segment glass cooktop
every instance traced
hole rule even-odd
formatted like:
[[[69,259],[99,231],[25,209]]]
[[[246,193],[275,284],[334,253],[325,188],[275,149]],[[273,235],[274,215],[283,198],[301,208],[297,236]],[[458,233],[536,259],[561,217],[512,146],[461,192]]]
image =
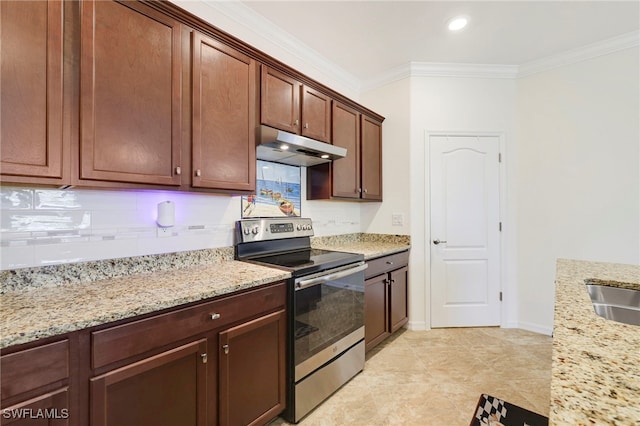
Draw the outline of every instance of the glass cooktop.
[[[292,272],[293,276],[298,276],[310,274],[358,262],[364,260],[364,256],[360,254],[345,252],[316,249],[305,249],[295,251],[251,258],[251,261],[257,263],[280,268]]]

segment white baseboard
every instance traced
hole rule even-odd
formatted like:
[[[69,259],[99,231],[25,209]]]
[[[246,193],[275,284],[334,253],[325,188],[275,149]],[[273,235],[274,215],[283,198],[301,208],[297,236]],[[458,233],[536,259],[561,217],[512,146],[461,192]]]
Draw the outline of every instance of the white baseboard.
[[[521,321],[516,324],[515,328],[519,328],[530,331],[551,336],[553,331],[553,327],[543,326],[543,325],[526,322]]]
[[[425,321],[409,321],[406,326],[407,329],[414,331],[418,331],[429,330],[430,328],[426,323]]]

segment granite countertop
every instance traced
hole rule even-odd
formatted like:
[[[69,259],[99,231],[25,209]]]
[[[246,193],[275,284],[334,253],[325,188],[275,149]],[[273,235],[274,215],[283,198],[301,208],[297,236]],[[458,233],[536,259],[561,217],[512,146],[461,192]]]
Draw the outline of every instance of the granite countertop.
[[[409,236],[380,234],[350,234],[326,237],[320,237],[312,238],[311,243],[312,247],[320,249],[325,249],[363,254],[366,260],[405,251],[410,249],[410,243]]]
[[[16,345],[173,307],[231,293],[288,278],[290,273],[277,269],[233,260],[233,248],[225,248],[107,260],[6,271],[0,271],[0,348]],[[371,234],[348,234],[339,236],[313,238],[313,247],[361,253],[368,259],[409,249],[408,237]]]
[[[195,266],[175,270],[133,275],[119,278],[61,285],[49,287],[31,288],[9,291],[0,296],[2,311],[2,321],[0,325],[0,348],[6,347],[139,315],[231,293],[288,278],[288,272],[237,261],[223,261],[215,264]]]
[[[640,425],[640,327],[616,322],[598,316],[594,311],[591,300],[585,287],[585,282],[595,279],[612,285],[640,290],[640,266],[559,259],[557,263],[551,390],[550,425],[590,425],[595,424]]]

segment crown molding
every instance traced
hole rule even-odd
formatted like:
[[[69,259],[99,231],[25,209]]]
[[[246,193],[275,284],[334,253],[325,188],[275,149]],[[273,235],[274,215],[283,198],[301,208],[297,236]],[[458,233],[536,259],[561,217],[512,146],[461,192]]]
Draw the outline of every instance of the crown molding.
[[[265,44],[269,44],[285,52],[318,71],[320,76],[326,76],[344,86],[353,93],[360,94],[361,90],[360,80],[342,68],[338,66],[307,45],[299,41],[296,37],[285,31],[249,7],[238,1],[225,1],[205,0],[204,2],[208,7],[225,16],[241,26],[246,30],[254,34],[260,39],[264,40]],[[309,76],[320,81],[316,76]]]
[[[640,31],[634,31],[622,35],[607,39],[578,48],[569,50],[564,52],[537,60],[525,63],[519,66],[518,78],[538,73],[579,62],[587,60],[635,47],[640,46]]]

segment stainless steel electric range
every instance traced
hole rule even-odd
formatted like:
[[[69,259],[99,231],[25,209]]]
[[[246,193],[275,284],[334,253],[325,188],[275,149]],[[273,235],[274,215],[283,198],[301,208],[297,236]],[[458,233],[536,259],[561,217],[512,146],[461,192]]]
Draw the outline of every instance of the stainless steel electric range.
[[[364,271],[367,267],[362,254],[313,249],[310,245],[310,238],[313,234],[313,225],[309,218],[257,218],[238,221],[236,225],[235,259],[278,268],[291,272],[288,289],[287,407],[284,416],[287,421],[296,423],[330,395],[364,368],[365,356],[364,333]]]

